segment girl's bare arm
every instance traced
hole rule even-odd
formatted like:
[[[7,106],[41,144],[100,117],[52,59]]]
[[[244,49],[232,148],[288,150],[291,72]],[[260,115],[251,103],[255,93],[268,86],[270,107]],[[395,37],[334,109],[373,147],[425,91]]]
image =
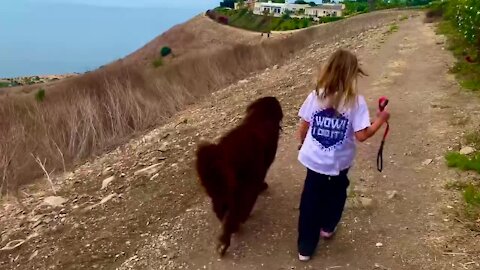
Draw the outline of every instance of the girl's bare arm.
[[[370,138],[371,137],[380,129],[383,124],[387,122],[390,116],[390,114],[386,111],[382,111],[384,112],[379,113],[378,117],[372,124],[372,125],[360,131],[355,132],[355,136],[358,141],[363,142]]]

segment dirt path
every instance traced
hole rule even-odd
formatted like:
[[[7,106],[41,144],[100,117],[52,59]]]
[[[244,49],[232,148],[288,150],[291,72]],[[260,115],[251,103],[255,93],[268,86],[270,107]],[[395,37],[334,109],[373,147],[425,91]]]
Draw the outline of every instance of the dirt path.
[[[0,269],[11,269],[296,269],[480,269],[480,237],[455,220],[455,209],[461,202],[456,193],[444,189],[445,183],[459,177],[471,177],[447,169],[443,160],[444,151],[456,145],[465,127],[479,120],[480,102],[471,102],[472,96],[461,91],[448,71],[454,60],[437,40],[432,26],[423,24],[421,16],[399,21],[399,13],[387,18],[397,19],[400,31],[391,33],[388,19],[379,27],[375,26],[355,36],[340,37],[328,47],[315,43],[282,66],[276,66],[213,94],[209,100],[202,102],[179,114],[173,122],[98,159],[82,166],[66,177],[66,185],[58,195],[68,198],[67,206],[54,209],[40,208],[28,213],[20,211],[12,204],[6,204],[0,218],[11,221],[11,227],[24,227],[10,234],[2,232],[2,239],[26,238],[28,232],[42,231],[41,236],[35,237],[14,252],[0,254]],[[374,169],[379,136],[360,147],[357,164],[351,175],[351,188],[348,206],[336,238],[327,243],[321,243],[314,259],[308,264],[297,262],[296,243],[296,228],[299,198],[305,171],[297,161],[295,131],[297,110],[312,87],[312,78],[318,65],[340,45],[356,51],[370,76],[360,81],[361,92],[366,96],[373,114],[378,96],[386,95],[391,99],[392,129],[385,151],[385,172],[380,174]],[[284,129],[277,158],[268,176],[271,188],[259,201],[251,217],[239,235],[235,236],[227,257],[220,261],[214,250],[219,224],[210,211],[210,204],[199,187],[192,166],[195,144],[203,137],[212,139],[228,130],[241,119],[245,107],[252,100],[263,95],[275,95],[280,99],[285,112]],[[47,195],[49,191],[29,187],[25,201],[32,204]],[[108,187],[101,189],[102,180],[114,177]],[[470,120],[463,121],[468,111]]]
[[[305,172],[296,160],[296,142],[291,128],[284,134],[277,159],[268,178],[272,188],[259,202],[251,219],[244,228],[244,233],[236,237],[229,256],[223,260],[218,260],[213,249],[218,224],[211,214],[208,203],[193,208],[178,219],[174,238],[178,245],[191,248],[178,253],[174,259],[176,266],[182,265],[189,269],[475,269],[480,261],[476,258],[459,258],[446,254],[448,247],[443,250],[434,244],[440,232],[453,234],[454,228],[449,231],[447,215],[442,213],[444,199],[441,192],[443,185],[442,175],[449,173],[443,164],[442,154],[452,144],[451,137],[457,135],[449,123],[451,119],[448,113],[432,108],[432,104],[448,104],[465,103],[465,98],[449,96],[459,90],[447,72],[447,66],[453,60],[438,45],[432,28],[422,23],[421,17],[400,23],[400,31],[386,38],[386,42],[381,45],[383,38],[375,39],[379,45],[379,50],[361,49],[362,45],[357,46],[362,61],[371,76],[361,81],[360,86],[373,109],[378,96],[387,95],[391,100],[392,130],[386,150],[385,173],[376,173],[375,162],[378,138],[361,147],[358,163],[352,175],[352,194],[341,228],[335,240],[327,243],[322,243],[314,260],[307,264],[297,262],[296,249],[296,227],[299,197]],[[156,270],[160,262],[158,250],[154,246],[168,245],[170,241],[162,236],[153,243],[143,248],[139,254],[147,259],[134,265]],[[298,104],[302,101],[296,96],[284,101]],[[313,57],[305,60],[305,67],[314,62]],[[305,95],[309,89],[298,89]],[[423,162],[429,159],[434,159],[429,165]],[[466,266],[457,262],[465,259]],[[451,252],[465,252],[465,250],[451,250]],[[288,114],[296,113],[289,109]],[[391,198],[392,193],[398,194]]]

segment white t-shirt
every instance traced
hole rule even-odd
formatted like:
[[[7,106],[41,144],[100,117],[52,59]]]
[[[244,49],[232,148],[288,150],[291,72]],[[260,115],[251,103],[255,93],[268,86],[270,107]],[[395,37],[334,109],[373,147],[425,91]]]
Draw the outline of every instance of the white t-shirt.
[[[352,108],[346,109],[339,109],[340,115],[336,115],[335,109],[330,108],[320,100],[314,90],[306,99],[299,112],[299,116],[310,124],[308,132],[304,142],[300,150],[298,158],[303,165],[311,170],[325,175],[334,176],[339,175],[340,171],[350,168],[353,164],[356,152],[355,138],[354,133],[370,126],[370,121],[368,107],[363,96],[358,95],[357,100]]]

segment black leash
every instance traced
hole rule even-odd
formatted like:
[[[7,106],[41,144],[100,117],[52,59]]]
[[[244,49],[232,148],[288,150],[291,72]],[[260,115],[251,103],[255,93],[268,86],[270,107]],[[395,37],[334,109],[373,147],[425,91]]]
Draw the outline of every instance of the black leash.
[[[383,170],[383,151],[387,135],[388,135],[390,127],[389,128],[389,124],[387,121],[387,126],[384,133],[379,150],[377,156],[377,170],[380,172],[384,171]],[[381,97],[379,100],[379,111],[382,112],[388,104],[389,100],[385,97]]]

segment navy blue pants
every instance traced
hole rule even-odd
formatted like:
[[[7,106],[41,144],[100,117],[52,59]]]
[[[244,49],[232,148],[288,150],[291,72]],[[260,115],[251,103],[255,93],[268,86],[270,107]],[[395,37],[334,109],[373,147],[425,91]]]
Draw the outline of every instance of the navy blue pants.
[[[312,256],[319,242],[321,229],[327,232],[333,232],[340,220],[342,215],[347,197],[347,187],[349,186],[348,169],[341,172],[339,176],[329,176],[317,173],[308,169],[300,204],[300,212],[298,228],[298,250],[301,255],[306,256]]]

